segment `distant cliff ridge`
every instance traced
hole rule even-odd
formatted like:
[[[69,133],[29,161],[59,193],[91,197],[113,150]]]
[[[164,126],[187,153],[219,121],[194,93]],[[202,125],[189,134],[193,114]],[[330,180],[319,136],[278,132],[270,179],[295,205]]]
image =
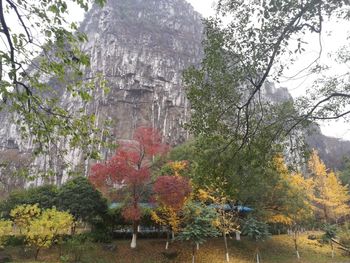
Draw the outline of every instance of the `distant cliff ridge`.
[[[350,141],[346,141],[341,139],[323,135],[320,128],[317,124],[314,124],[302,133],[304,133],[305,140],[308,146],[309,150],[316,149],[318,152],[320,157],[325,163],[328,168],[335,170],[340,170],[344,168],[344,157],[350,157]],[[264,87],[264,94],[270,101],[275,102],[279,102],[293,99],[287,88],[275,88],[274,83],[270,83]]]

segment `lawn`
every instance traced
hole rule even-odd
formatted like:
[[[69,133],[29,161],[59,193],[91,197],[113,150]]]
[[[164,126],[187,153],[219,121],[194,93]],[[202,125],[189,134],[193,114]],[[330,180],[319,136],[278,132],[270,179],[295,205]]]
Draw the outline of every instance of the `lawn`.
[[[106,245],[100,244],[89,244],[84,248],[84,252],[79,262],[94,263],[107,263],[111,262],[122,263],[184,263],[191,262],[191,244],[175,242],[171,244],[169,249],[164,256],[165,241],[158,239],[144,239],[138,241],[138,248],[132,251],[129,247],[129,240],[120,240],[114,241],[115,248],[112,252]],[[338,263],[350,263],[350,257],[343,255],[341,251],[337,249],[335,258],[331,259],[331,253],[330,246],[322,244],[315,240],[311,240],[307,239],[307,233],[300,237],[300,249],[301,261],[297,260],[293,249],[294,245],[290,236],[284,235],[274,236],[268,240],[261,244],[261,263],[290,263],[294,262],[313,263],[327,263],[331,262]],[[69,252],[65,249],[62,249],[62,260],[59,259],[59,248],[55,247],[50,249],[41,251],[39,257],[41,261],[33,261],[33,257],[23,251],[23,248],[18,247],[6,248],[2,253],[10,253],[15,262],[24,262],[28,263],[41,262],[53,263],[58,262],[72,262],[73,253],[70,253],[70,261],[68,256]],[[225,262],[223,240],[219,238],[210,240],[201,246],[197,253],[196,262],[201,263],[208,263]],[[254,262],[255,243],[244,238],[241,241],[229,240],[229,245],[231,262],[236,263],[243,263]]]

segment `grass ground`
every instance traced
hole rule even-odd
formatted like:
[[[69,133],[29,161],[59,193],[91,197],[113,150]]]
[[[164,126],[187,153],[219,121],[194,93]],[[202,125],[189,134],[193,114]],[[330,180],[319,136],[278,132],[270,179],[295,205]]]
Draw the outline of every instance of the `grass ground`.
[[[164,254],[165,241],[158,239],[138,240],[138,248],[132,251],[129,247],[129,240],[121,240],[115,241],[116,247],[116,251],[110,251],[100,244],[92,244],[85,247],[80,262],[93,263],[184,263],[191,262],[191,247],[189,243],[182,243],[176,242],[171,244],[168,251],[168,258],[173,253],[177,253],[176,257],[172,259],[168,259]],[[301,260],[297,261],[294,251],[294,246],[290,236],[284,235],[274,236],[261,244],[261,263],[290,263],[294,262],[309,263],[350,263],[350,257],[342,254],[340,250],[336,250],[336,257],[332,259],[330,245],[321,244],[315,240],[308,240],[306,234],[301,236],[299,241]],[[201,263],[225,263],[223,240],[219,238],[210,240],[201,246],[196,255],[196,262]],[[41,251],[39,257],[41,261],[34,261],[26,257],[23,248],[14,247],[5,249],[5,253],[10,253],[13,257],[15,262],[31,263],[38,262],[45,263],[68,262],[68,257],[59,259],[59,250],[57,247]],[[255,243],[243,238],[242,241],[230,240],[229,246],[231,262],[236,263],[243,263],[254,262]],[[63,255],[67,255],[68,252],[63,250]],[[72,260],[72,253],[69,258]]]

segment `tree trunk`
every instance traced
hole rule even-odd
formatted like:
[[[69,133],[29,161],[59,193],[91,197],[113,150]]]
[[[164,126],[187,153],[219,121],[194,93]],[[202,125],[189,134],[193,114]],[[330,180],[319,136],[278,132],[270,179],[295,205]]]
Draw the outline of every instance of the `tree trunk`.
[[[332,257],[333,259],[335,254],[334,251],[333,241],[332,240],[330,241],[332,252]]]
[[[228,262],[230,261],[229,256],[228,247],[226,234],[224,231],[223,234],[225,247],[225,251],[226,261]]]
[[[300,255],[298,250],[297,237],[298,234],[297,231],[294,231],[294,235],[293,239],[296,253],[298,261],[300,259]]]
[[[71,228],[71,235],[75,235],[76,231],[76,224],[77,223],[73,222]]]
[[[239,241],[241,240],[240,236],[240,232],[238,231],[235,232],[236,240]]]
[[[256,262],[259,263],[260,263],[260,261],[259,248],[257,244],[256,249]]]
[[[166,243],[165,250],[168,250],[170,236],[169,233],[169,231],[167,231],[167,238]]]
[[[137,222],[133,222],[133,232],[132,239],[130,247],[133,249],[136,248],[137,234],[138,228],[138,224]]]
[[[328,223],[328,214],[326,205],[324,205],[323,208],[325,220],[325,223]]]
[[[196,243],[196,249],[199,250],[199,243]]]
[[[40,249],[41,248],[37,248],[36,250],[35,257],[36,262],[37,261]]]
[[[195,246],[195,242],[192,247],[192,263],[195,263],[195,253],[196,249]]]

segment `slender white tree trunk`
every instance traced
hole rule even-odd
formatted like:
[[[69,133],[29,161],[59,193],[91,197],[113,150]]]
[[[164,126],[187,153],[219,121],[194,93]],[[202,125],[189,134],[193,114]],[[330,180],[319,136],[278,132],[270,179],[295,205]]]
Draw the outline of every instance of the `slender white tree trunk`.
[[[130,247],[133,249],[137,247],[136,246],[137,234],[133,233],[132,239]]]
[[[137,238],[138,228],[139,230],[138,222],[133,222],[133,232],[132,239],[130,247],[133,249],[136,248]]]
[[[166,243],[165,250],[168,250],[169,244],[169,231],[167,231],[167,239]]]
[[[231,260],[229,259],[228,246],[227,241],[226,234],[227,233],[223,232],[224,241],[225,245],[225,250],[226,254],[225,252],[226,260],[228,262]]]
[[[241,240],[240,233],[241,232],[237,231],[235,232],[236,240],[240,241]]]
[[[196,243],[196,247],[198,251],[199,249],[199,243]]]

